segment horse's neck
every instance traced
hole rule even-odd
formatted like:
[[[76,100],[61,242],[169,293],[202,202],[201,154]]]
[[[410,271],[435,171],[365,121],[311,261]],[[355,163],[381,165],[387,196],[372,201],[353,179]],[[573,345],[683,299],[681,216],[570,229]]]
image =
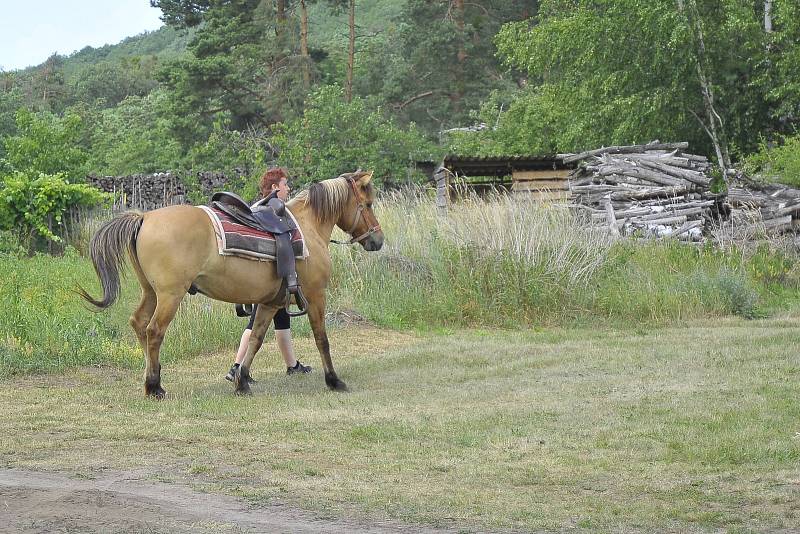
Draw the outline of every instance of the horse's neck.
[[[334,223],[320,223],[310,207],[301,202],[287,204],[290,210],[300,226],[304,233],[312,230],[316,232],[326,245],[330,241],[334,225]]]

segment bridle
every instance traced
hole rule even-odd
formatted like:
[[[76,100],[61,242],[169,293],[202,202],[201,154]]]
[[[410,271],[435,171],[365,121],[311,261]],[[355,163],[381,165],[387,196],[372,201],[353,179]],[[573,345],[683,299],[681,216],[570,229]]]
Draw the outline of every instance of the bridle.
[[[361,218],[363,217],[365,222],[369,225],[365,212],[366,208],[366,202],[360,202],[357,207],[353,222],[350,228],[346,233],[352,237],[349,241],[340,241],[331,239],[330,242],[337,244],[349,245],[358,242],[360,243],[362,240],[381,230],[380,223],[375,219],[374,225],[369,226],[368,230],[359,236],[354,238],[353,233]],[[356,189],[355,180],[351,178],[347,178],[347,180],[350,185],[356,199],[358,199],[358,194]]]

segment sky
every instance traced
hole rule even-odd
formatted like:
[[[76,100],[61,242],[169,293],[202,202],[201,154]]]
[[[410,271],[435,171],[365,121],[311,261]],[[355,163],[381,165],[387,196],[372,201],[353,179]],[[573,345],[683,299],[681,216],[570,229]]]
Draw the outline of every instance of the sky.
[[[157,29],[163,24],[159,17],[161,13],[159,9],[150,7],[149,0],[0,0],[0,70],[10,71],[42,63],[52,54],[68,55],[87,46],[98,47],[108,44],[115,44],[130,36]]]

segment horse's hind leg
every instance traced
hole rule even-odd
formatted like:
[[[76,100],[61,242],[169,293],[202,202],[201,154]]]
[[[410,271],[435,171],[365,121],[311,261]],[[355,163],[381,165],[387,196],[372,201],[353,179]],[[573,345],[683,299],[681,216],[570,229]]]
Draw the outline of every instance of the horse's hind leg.
[[[157,301],[156,294],[150,282],[143,272],[137,256],[133,253],[131,264],[142,289],[140,301],[138,306],[130,317],[129,322],[136,335],[143,352],[146,366],[149,360],[148,353],[147,334],[146,329],[153,316]]]
[[[308,312],[309,321],[313,332],[317,348],[320,353],[324,370],[326,384],[329,389],[337,391],[347,391],[347,387],[345,383],[339,379],[333,366],[330,353],[330,349],[325,326],[325,295],[322,290],[313,294],[308,294],[308,299],[309,303]]]
[[[146,328],[153,316],[156,305],[156,294],[148,282],[146,286],[143,285],[141,298],[138,306],[130,318],[129,323],[134,330],[143,352],[147,363],[148,358],[147,337]]]
[[[146,328],[147,346],[146,355],[147,355],[144,386],[146,395],[161,399],[167,394],[161,386],[159,357],[160,349],[167,327],[174,317],[185,292],[176,293],[162,293],[157,295],[157,301],[153,315]]]

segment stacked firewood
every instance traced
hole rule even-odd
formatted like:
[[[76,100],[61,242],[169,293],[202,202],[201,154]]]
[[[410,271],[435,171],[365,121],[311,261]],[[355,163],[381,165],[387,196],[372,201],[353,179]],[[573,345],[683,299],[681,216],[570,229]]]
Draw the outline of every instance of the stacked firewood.
[[[170,205],[190,202],[187,195],[188,191],[184,181],[179,175],[169,172],[148,174],[138,174],[122,176],[87,176],[87,182],[101,190],[113,194],[113,206],[115,210],[132,208],[146,211]],[[233,172],[225,173],[214,171],[203,171],[196,174],[201,197],[206,198],[214,192],[241,186],[247,176],[243,170],[236,168]]]
[[[131,208],[143,210],[150,210],[173,204],[180,204],[185,202],[186,188],[179,177],[169,172],[164,173],[144,174],[137,174],[125,176],[87,176],[88,183],[100,189],[113,195],[113,208],[118,209]]]
[[[197,173],[197,181],[203,194],[208,195],[217,191],[225,190],[233,185],[240,185],[247,175],[243,169],[235,169],[231,172],[227,173],[216,171],[202,171]]]
[[[719,218],[722,207],[722,196],[710,192],[710,163],[706,157],[682,152],[688,147],[688,143],[652,143],[645,145],[608,147],[578,154],[561,155],[565,163],[581,162],[568,178],[572,204],[589,213],[592,223],[608,226],[614,235],[638,235],[644,237],[675,237],[686,240],[698,241],[702,239],[703,229],[712,221]]]
[[[800,226],[800,190],[780,184],[760,184],[744,178],[728,189],[727,203],[732,207],[730,225],[741,233],[751,234],[768,233],[777,233],[793,230],[797,230]]]

